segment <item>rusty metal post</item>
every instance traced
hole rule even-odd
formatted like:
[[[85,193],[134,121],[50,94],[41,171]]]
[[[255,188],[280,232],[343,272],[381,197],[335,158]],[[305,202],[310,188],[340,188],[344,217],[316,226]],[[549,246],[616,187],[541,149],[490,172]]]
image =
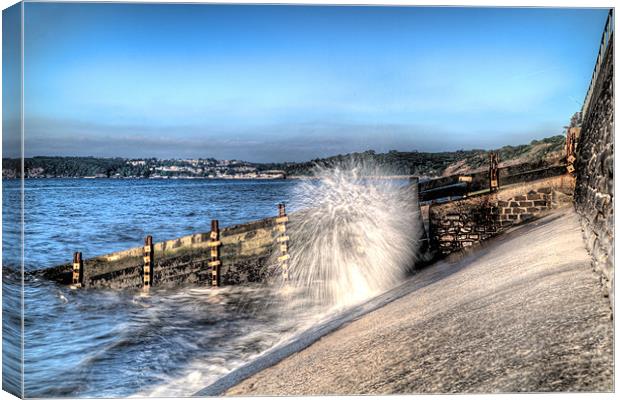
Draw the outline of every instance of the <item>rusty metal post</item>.
[[[279,264],[282,271],[282,276],[284,281],[288,281],[289,277],[289,261],[290,256],[288,252],[288,246],[289,238],[286,234],[286,224],[288,221],[288,217],[286,213],[285,203],[279,203],[278,206],[278,216],[275,221],[279,234],[277,238],[277,242],[279,243],[279,247],[280,255],[278,259]]]
[[[567,171],[572,174],[575,170],[574,165],[573,165],[576,160],[577,143],[581,128],[577,127],[569,127],[567,131],[566,151]]]
[[[154,252],[153,239],[151,235],[149,235],[145,238],[145,242],[143,256],[144,263],[143,270],[143,285],[144,289],[148,289],[153,286],[154,282],[153,277],[154,273],[153,269],[154,263]]]
[[[209,246],[210,248],[210,260],[207,265],[211,268],[211,285],[214,287],[218,287],[220,284],[220,269],[221,265],[220,254],[220,249],[221,243],[220,239],[219,222],[218,220],[211,220],[211,229]]]
[[[489,152],[489,157],[490,162],[489,169],[489,188],[490,192],[496,192],[499,188],[499,155],[493,152]]]
[[[574,172],[574,168],[573,164],[575,160],[574,153],[574,143],[573,141],[574,139],[572,130],[569,128],[567,132],[566,143],[566,153],[567,169],[568,173],[570,173]]]
[[[83,283],[83,267],[82,252],[75,252],[73,256],[72,282],[76,287],[81,287]]]

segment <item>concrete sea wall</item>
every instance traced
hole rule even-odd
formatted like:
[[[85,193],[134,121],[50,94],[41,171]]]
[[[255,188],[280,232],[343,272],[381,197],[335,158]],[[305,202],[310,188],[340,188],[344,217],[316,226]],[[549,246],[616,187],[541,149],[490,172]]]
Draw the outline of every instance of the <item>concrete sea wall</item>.
[[[613,200],[614,186],[613,174],[614,146],[614,72],[613,33],[597,73],[597,79],[593,81],[593,90],[587,111],[583,117],[575,165],[576,186],[575,195],[575,208],[580,215],[587,249],[593,257],[594,268],[599,274],[601,281],[609,295],[613,308],[614,256],[613,244],[614,240]]]

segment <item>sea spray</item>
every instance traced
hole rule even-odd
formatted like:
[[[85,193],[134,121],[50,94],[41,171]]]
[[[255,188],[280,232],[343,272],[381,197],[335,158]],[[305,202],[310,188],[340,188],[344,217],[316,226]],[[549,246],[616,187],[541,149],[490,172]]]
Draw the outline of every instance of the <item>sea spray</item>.
[[[217,380],[213,376],[197,380],[206,383],[201,396],[220,394],[243,378],[277,362],[284,357],[302,349],[321,335],[355,318],[389,300],[378,295],[395,287],[405,280],[407,271],[414,267],[419,247],[421,228],[416,186],[412,187],[407,180],[388,178],[396,174],[372,164],[358,162],[331,168],[316,167],[313,178],[297,182],[289,196],[287,229],[282,234],[290,237],[288,249],[289,256],[288,280],[284,281],[282,271],[277,269],[269,291],[269,300],[264,304],[261,312],[269,312],[276,316],[269,328],[282,327],[279,339],[261,353],[246,357],[247,363],[232,364],[231,373]],[[190,378],[198,375],[193,372],[179,382],[179,387],[193,386]],[[280,254],[277,250],[272,254],[269,265],[277,265]],[[378,302],[373,305],[369,302],[360,307],[353,306],[375,297]],[[192,369],[202,369],[210,363],[193,364]],[[169,394],[169,388],[160,389],[155,395]],[[253,329],[260,336],[267,334]]]
[[[287,230],[290,241],[289,280],[282,283],[281,293],[291,298],[303,296],[327,307],[342,307],[363,301],[391,288],[402,280],[407,271],[414,265],[420,237],[419,210],[417,203],[417,191],[406,182],[388,178],[394,174],[372,163],[357,162],[330,168],[316,166],[313,179],[303,180],[293,188],[290,207],[293,211]]]
[[[25,386],[27,397],[81,396],[187,396],[214,382],[235,369],[312,331],[319,332],[334,316],[326,306],[338,305],[330,299],[333,289],[320,290],[315,294],[307,290],[310,286],[288,282],[288,297],[276,295],[279,285],[267,288],[264,284],[225,286],[214,290],[208,287],[154,288],[143,298],[138,291],[72,290],[44,280],[26,282]],[[145,182],[137,186],[130,182],[109,182],[103,192],[90,181],[43,180],[30,182],[41,190],[30,191],[42,208],[30,208],[28,219],[38,221],[33,226],[47,226],[50,213],[40,211],[53,204],[70,204],[77,210],[91,210],[92,202],[83,202],[83,196],[67,202],[65,187],[74,184],[83,190],[90,189],[100,204],[113,204],[127,193],[138,191],[147,195],[157,192],[157,199],[150,206],[157,219],[133,219],[144,206],[135,195],[126,197],[123,209],[97,208],[106,212],[98,216],[83,212],[103,224],[79,224],[90,229],[81,235],[85,243],[102,245],[88,249],[89,255],[129,246],[118,234],[119,230],[131,237],[141,237],[145,229],[159,237],[179,235],[200,222],[186,220],[190,210],[204,220],[204,215],[215,215],[231,224],[254,220],[273,214],[277,201],[285,201],[290,216],[289,231],[291,252],[296,253],[295,231],[305,210],[320,234],[329,233],[337,222],[349,226],[350,236],[364,232],[363,236],[355,237],[355,243],[363,242],[356,251],[367,254],[383,248],[388,255],[373,258],[377,271],[357,275],[366,287],[358,299],[400,280],[401,274],[414,259],[415,235],[404,234],[407,230],[416,231],[405,210],[416,203],[404,181],[366,179],[367,174],[388,175],[387,171],[360,166],[319,172],[314,180],[258,181],[220,181]],[[76,235],[47,237],[47,230],[41,229],[30,237],[33,247],[43,247],[49,251],[32,253],[29,259],[32,265],[53,265],[58,257],[71,253]],[[371,227],[352,211],[365,208],[376,221],[375,233],[367,232]],[[53,226],[66,227],[76,226],[68,213],[57,213]],[[325,209],[331,202],[333,223],[314,217],[314,208]],[[321,200],[328,184],[324,177],[331,178],[335,188],[348,185],[358,189],[342,189]],[[18,282],[8,282],[18,294],[22,289]],[[341,197],[358,196],[358,201],[335,198],[337,192]],[[344,255],[351,250],[343,244],[339,244]],[[349,205],[349,214],[337,209]],[[320,280],[309,275],[308,283]],[[344,297],[343,304],[350,303],[352,299]],[[389,244],[380,244],[375,235]],[[339,232],[346,235],[342,225]]]

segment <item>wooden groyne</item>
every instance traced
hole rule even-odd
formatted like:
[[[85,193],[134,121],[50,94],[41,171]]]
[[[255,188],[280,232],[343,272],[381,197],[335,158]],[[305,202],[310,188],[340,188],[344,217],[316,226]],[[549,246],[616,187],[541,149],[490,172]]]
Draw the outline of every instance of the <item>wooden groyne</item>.
[[[65,264],[42,271],[44,277],[64,284],[87,288],[112,288],[117,289],[177,285],[183,283],[193,283],[214,286],[236,284],[260,281],[271,271],[268,260],[275,249],[275,244],[280,232],[276,220],[278,216],[244,224],[230,226],[220,229],[218,221],[213,219],[211,232],[193,234],[176,239],[160,242],[153,242],[152,236],[147,236],[143,246],[87,259],[83,259],[79,251],[79,263]]]

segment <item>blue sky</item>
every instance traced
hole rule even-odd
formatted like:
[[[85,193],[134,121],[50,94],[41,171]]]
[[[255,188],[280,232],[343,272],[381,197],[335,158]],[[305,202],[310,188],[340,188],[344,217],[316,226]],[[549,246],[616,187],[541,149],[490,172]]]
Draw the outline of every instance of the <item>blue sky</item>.
[[[294,161],[354,151],[420,150],[427,151],[498,147],[561,133],[573,113],[580,109],[590,78],[607,12],[603,9],[562,9],[277,6],[26,3],[25,8],[25,52],[24,85],[26,155],[78,155],[175,158],[188,157],[234,158],[255,161]]]

